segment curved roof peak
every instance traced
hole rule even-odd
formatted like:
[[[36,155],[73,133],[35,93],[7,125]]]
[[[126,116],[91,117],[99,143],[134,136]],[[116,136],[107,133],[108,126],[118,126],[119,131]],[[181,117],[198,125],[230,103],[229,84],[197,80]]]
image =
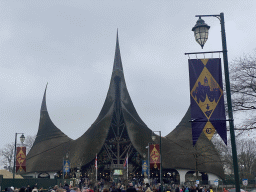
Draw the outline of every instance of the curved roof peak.
[[[44,94],[41,106],[41,113],[43,111],[47,111],[46,102],[46,93],[48,82],[47,82]]]
[[[114,62],[113,71],[118,70],[124,71],[123,70],[121,57],[119,43],[118,32],[118,28],[117,31],[116,44],[115,55]]]

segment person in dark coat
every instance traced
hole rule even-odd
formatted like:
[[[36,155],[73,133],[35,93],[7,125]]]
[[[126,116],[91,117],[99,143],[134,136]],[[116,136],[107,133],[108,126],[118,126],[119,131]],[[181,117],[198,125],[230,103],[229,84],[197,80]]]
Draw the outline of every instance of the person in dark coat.
[[[26,192],[26,188],[25,187],[21,187],[19,190],[19,192]]]
[[[130,183],[128,188],[127,188],[126,192],[137,192],[135,188],[134,188],[132,183]]]
[[[32,189],[29,184],[26,189],[26,192],[32,192]]]
[[[68,184],[66,182],[63,188],[66,189],[67,192],[70,192],[70,189]]]

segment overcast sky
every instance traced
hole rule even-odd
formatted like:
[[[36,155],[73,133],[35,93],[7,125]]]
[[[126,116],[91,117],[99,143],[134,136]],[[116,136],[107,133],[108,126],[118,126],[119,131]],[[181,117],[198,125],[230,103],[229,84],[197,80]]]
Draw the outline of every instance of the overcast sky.
[[[153,130],[160,130],[164,136],[173,130],[184,115],[189,105],[189,89],[188,56],[184,56],[185,52],[212,51],[221,51],[220,21],[214,17],[204,18],[205,22],[211,26],[208,40],[203,51],[195,41],[191,30],[197,21],[196,14],[218,14],[224,11],[227,40],[228,55],[229,61],[252,51],[256,48],[255,26],[256,10],[256,1],[237,0],[223,1],[190,1],[186,0],[152,1],[116,1],[112,0],[106,1],[51,1],[10,1],[0,1],[0,81],[0,119],[1,123],[0,146],[14,141],[16,132],[23,132],[27,135],[35,135],[38,129],[41,104],[45,87],[48,81],[47,100],[47,106],[49,114],[54,124],[72,139],[76,139],[84,133],[96,119],[104,103],[109,86],[113,65],[117,27],[119,32],[119,40],[126,84],[132,100],[139,115],[149,128]],[[213,54],[213,57],[219,57],[219,54]],[[205,56],[212,57],[212,53]],[[203,54],[196,57],[203,58]]]

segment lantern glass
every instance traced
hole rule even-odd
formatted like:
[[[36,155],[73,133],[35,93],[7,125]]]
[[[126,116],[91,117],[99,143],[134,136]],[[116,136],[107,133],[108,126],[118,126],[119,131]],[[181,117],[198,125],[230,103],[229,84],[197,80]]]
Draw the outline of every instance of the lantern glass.
[[[155,141],[156,140],[156,136],[154,135],[152,135],[152,140]]]
[[[195,39],[199,44],[202,48],[203,48],[203,47],[206,42],[208,38],[208,33],[209,29],[205,26],[201,26],[203,27],[199,27],[195,28],[194,33]]]
[[[207,25],[201,17],[200,16],[198,20],[197,20],[196,24],[192,29],[193,32],[194,30],[194,35],[195,39],[200,45],[202,48],[203,50],[203,47],[206,42],[208,38],[208,33],[210,26]]]
[[[21,143],[23,144],[25,140],[25,137],[23,133],[20,138]]]

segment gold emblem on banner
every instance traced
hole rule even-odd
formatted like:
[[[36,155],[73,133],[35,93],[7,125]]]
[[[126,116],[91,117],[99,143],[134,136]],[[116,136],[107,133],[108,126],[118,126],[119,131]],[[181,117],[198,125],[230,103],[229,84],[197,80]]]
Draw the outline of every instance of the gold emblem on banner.
[[[68,171],[70,168],[68,161],[66,161],[64,167],[65,172],[69,172]]]
[[[158,151],[155,146],[155,143],[154,146],[150,154],[150,156],[154,163],[154,168],[157,168],[157,164],[156,163],[160,157],[160,153]]]
[[[16,160],[17,158],[17,161],[19,164],[20,165],[24,162],[26,157],[23,151],[22,152],[22,147],[17,155]]]
[[[215,132],[215,128],[214,127],[211,123],[211,122],[208,121],[205,126],[203,130],[203,131],[208,139],[209,139],[210,141],[213,136]]]
[[[212,114],[219,102],[222,95],[223,95],[223,91],[220,87],[216,80],[215,80],[210,72],[206,67],[206,65],[208,61],[208,59],[202,59],[202,61],[205,66],[198,78],[190,94],[202,111],[208,120],[209,120]]]

